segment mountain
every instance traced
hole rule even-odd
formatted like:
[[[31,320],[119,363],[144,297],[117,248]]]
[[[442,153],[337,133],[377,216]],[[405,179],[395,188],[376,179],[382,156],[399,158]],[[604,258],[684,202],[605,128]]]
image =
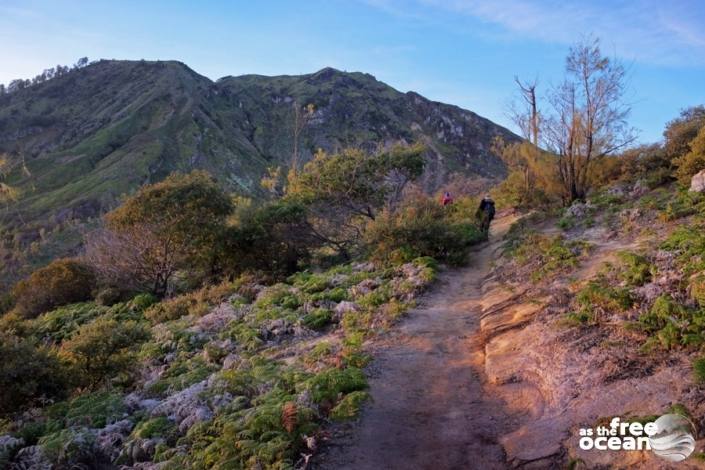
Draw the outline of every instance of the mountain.
[[[82,231],[126,194],[143,184],[157,181],[174,171],[188,171],[195,168],[207,169],[233,191],[248,195],[261,194],[259,182],[268,167],[289,164],[294,148],[295,107],[312,104],[314,109],[298,139],[301,160],[309,159],[318,148],[331,151],[350,146],[372,149],[398,142],[424,141],[428,144],[427,169],[422,182],[428,190],[437,190],[453,173],[496,180],[505,174],[503,164],[490,150],[492,140],[498,136],[510,141],[518,139],[513,133],[465,109],[428,100],[414,92],[402,93],[364,73],[349,73],[327,68],[309,75],[268,77],[259,75],[226,77],[214,82],[176,61],[125,61],[103,60],[53,79],[0,96],[0,151],[12,164],[8,182],[20,189],[20,199],[0,212],[0,232],[2,236],[0,282],[14,279],[26,269],[79,249]]]

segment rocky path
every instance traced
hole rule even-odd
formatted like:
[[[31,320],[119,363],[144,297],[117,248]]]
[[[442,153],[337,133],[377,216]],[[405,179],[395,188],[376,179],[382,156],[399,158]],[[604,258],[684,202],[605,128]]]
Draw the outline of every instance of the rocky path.
[[[484,341],[480,330],[482,282],[490,271],[492,262],[504,234],[513,220],[509,216],[496,220],[489,242],[477,248],[468,267],[442,274],[438,287],[424,301],[424,305],[412,311],[392,336],[376,347],[373,375],[370,380],[371,403],[366,406],[359,422],[345,438],[335,439],[319,458],[316,467],[328,469],[433,469],[506,468],[504,451],[498,439],[513,427],[503,402],[487,389],[488,385],[484,373]]]

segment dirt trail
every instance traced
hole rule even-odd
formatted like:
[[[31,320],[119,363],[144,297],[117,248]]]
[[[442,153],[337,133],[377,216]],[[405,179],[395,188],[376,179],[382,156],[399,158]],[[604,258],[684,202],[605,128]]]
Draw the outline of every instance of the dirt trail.
[[[477,248],[468,267],[443,273],[438,287],[425,299],[422,306],[412,311],[392,336],[375,347],[374,371],[370,381],[371,403],[366,406],[359,422],[344,439],[335,439],[319,459],[317,467],[329,469],[431,469],[506,468],[503,449],[498,439],[515,425],[504,411],[504,403],[495,395],[487,393],[484,372],[484,342],[480,333],[481,283],[490,271],[494,254],[513,218],[503,217],[494,222],[490,241]]]

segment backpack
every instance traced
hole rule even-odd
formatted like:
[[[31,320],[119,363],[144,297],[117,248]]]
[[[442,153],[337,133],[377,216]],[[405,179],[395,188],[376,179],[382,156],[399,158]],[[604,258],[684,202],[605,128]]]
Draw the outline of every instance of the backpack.
[[[486,208],[485,210],[489,218],[489,219],[493,219],[495,215],[495,206],[494,201],[489,200],[491,201],[487,201]]]

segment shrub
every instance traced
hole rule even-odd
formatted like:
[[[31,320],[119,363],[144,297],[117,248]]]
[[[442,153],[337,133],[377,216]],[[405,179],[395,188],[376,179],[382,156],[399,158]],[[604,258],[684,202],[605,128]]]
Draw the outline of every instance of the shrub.
[[[123,293],[120,289],[113,287],[107,287],[98,291],[98,292],[95,296],[95,300],[97,304],[106,306],[110,306],[114,304],[119,302],[123,297]]]
[[[48,407],[45,413],[50,420],[59,421],[60,426],[70,427],[75,426],[86,426],[94,428],[101,428],[124,417],[126,410],[122,394],[118,392],[105,391],[85,393],[73,399],[57,403]]]
[[[699,131],[696,137],[689,143],[689,151],[675,160],[677,168],[676,175],[682,184],[689,185],[692,176],[705,168],[705,125]]]
[[[67,369],[50,349],[43,347],[38,347],[29,341],[10,336],[0,334],[0,400],[0,414],[18,411],[22,408],[42,400],[61,398],[68,392],[70,382]]]
[[[157,324],[177,319],[189,314],[189,309],[193,302],[193,299],[187,295],[183,295],[170,299],[168,299],[150,306],[144,313],[145,317],[153,324]]]
[[[607,280],[601,276],[596,279],[590,281],[576,294],[576,303],[579,308],[579,312],[573,318],[582,322],[597,321],[603,313],[610,312],[620,312],[625,311],[633,305],[633,300],[629,291],[627,288],[617,287],[611,286]]]
[[[140,311],[144,311],[159,301],[157,297],[148,293],[140,294],[134,297],[129,303],[130,307],[136,310]]]
[[[86,257],[106,285],[124,288],[130,291],[148,291],[163,297],[168,290],[174,274],[180,269],[188,269],[190,273],[202,273],[216,268],[213,263],[225,229],[226,218],[232,211],[232,201],[207,172],[195,171],[188,174],[173,174],[158,183],[142,187],[122,205],[105,215],[106,229],[92,234],[86,239]]]
[[[470,222],[453,222],[449,220],[449,212],[435,201],[424,197],[416,197],[394,212],[384,211],[368,225],[365,235],[365,240],[372,258],[384,262],[401,263],[410,261],[417,257],[428,256],[456,265],[464,263],[472,245],[483,240],[484,236],[477,226]]]
[[[505,249],[509,256],[515,259],[519,265],[535,265],[536,269],[531,274],[532,280],[536,281],[548,276],[577,266],[579,259],[589,250],[589,244],[582,241],[567,241],[561,236],[551,236],[529,231],[524,234],[522,238],[508,242]]]
[[[369,394],[365,391],[355,391],[348,394],[331,410],[330,417],[335,420],[345,420],[354,418],[358,413],[363,402],[369,398]]]
[[[82,301],[90,299],[95,280],[93,273],[85,264],[73,259],[60,259],[52,262],[45,267],[37,270],[27,279],[19,282],[13,289],[13,296],[15,300],[15,307],[20,314],[28,318],[36,317],[38,314],[59,306]]]
[[[630,285],[635,286],[641,286],[650,281],[652,276],[652,266],[645,257],[631,252],[618,252],[618,257],[622,262],[624,268],[620,274],[622,279]]]
[[[303,324],[309,328],[314,330],[318,330],[323,328],[331,322],[332,316],[332,312],[327,309],[319,308],[306,315],[302,320]]]
[[[696,383],[701,384],[705,383],[705,357],[701,357],[694,360],[693,365],[693,373],[694,379]]]
[[[349,367],[343,370],[337,369],[330,369],[320,373],[310,380],[310,387],[312,399],[317,403],[328,402],[332,403],[336,401],[339,394],[345,394],[367,388],[367,382],[363,372],[359,369],[354,367]]]
[[[80,327],[75,336],[61,345],[62,353],[72,361],[81,373],[84,384],[90,387],[94,387],[118,374],[129,371],[133,364],[138,345],[149,338],[149,333],[143,326],[133,321],[120,323],[113,319],[99,318],[92,322]]]
[[[692,277],[689,284],[689,288],[691,297],[695,300],[700,307],[705,308],[705,273],[701,273]]]
[[[168,437],[171,433],[175,431],[175,424],[166,417],[157,417],[140,422],[132,432],[132,435],[138,438],[147,439],[158,437]]]
[[[705,253],[705,226],[702,224],[692,224],[688,226],[683,226],[676,228],[662,244],[661,247],[666,250],[677,252],[677,258],[680,266],[686,275],[690,275],[705,270],[705,258],[702,253]]]

